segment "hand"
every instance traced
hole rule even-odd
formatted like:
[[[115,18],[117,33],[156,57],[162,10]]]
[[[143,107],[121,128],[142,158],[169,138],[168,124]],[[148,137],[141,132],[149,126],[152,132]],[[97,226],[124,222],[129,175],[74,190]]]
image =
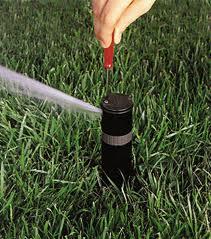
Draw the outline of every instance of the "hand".
[[[117,44],[121,41],[122,34],[129,25],[142,15],[149,11],[153,4],[154,4],[155,0],[92,0],[92,6],[94,18],[94,28],[96,37],[100,42],[101,46],[105,48],[110,46],[112,39],[112,34],[114,31],[114,43]]]

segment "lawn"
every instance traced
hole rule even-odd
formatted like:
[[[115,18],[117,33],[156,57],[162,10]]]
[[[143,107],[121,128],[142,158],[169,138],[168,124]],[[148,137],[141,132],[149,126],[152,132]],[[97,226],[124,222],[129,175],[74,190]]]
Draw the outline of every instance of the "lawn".
[[[69,113],[46,103],[28,99],[0,90],[0,238],[88,238],[92,239],[183,238],[211,238],[211,190],[210,186],[211,178],[211,104],[208,56],[209,52],[208,13],[210,6],[209,1],[181,0],[161,0],[156,2],[152,10],[129,28],[124,35],[122,43],[116,47],[114,74],[111,84],[113,91],[132,95],[134,103],[133,153],[139,187],[135,187],[132,183],[121,189],[114,187],[101,187],[99,172],[101,160],[101,137],[100,120]],[[98,107],[105,93],[103,77],[105,76],[102,65],[102,50],[93,36],[92,18],[89,1],[76,0],[66,1],[41,1],[0,1],[0,64],[34,78],[50,86],[54,87],[94,105]]]

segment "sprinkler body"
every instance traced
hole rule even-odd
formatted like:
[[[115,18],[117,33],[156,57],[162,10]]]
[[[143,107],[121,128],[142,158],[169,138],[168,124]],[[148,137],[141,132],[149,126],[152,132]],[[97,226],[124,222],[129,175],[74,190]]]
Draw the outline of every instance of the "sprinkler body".
[[[115,94],[111,93],[103,99],[102,106],[103,115],[101,124],[102,128],[102,158],[103,180],[104,184],[108,184],[110,178],[116,185],[121,186],[123,182],[128,180],[130,176],[134,174],[133,168],[132,153],[132,109],[133,105],[132,100],[129,96],[120,94]]]

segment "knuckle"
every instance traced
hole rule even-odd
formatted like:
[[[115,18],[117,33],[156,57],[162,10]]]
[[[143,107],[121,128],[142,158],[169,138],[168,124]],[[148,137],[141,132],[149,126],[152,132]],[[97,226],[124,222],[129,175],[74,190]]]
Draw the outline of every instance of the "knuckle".
[[[97,18],[101,15],[100,14],[99,8],[95,7],[93,7],[92,12],[93,12],[93,16]]]

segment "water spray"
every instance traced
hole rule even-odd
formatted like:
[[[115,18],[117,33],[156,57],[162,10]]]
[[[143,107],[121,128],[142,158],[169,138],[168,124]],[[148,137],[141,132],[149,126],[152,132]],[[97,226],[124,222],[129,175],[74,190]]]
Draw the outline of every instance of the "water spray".
[[[0,89],[6,90],[9,92],[16,94],[34,98],[47,101],[56,104],[69,111],[79,112],[83,112],[89,114],[101,117],[102,110],[92,105],[74,97],[68,95],[60,91],[28,77],[24,75],[20,74],[0,65]]]

